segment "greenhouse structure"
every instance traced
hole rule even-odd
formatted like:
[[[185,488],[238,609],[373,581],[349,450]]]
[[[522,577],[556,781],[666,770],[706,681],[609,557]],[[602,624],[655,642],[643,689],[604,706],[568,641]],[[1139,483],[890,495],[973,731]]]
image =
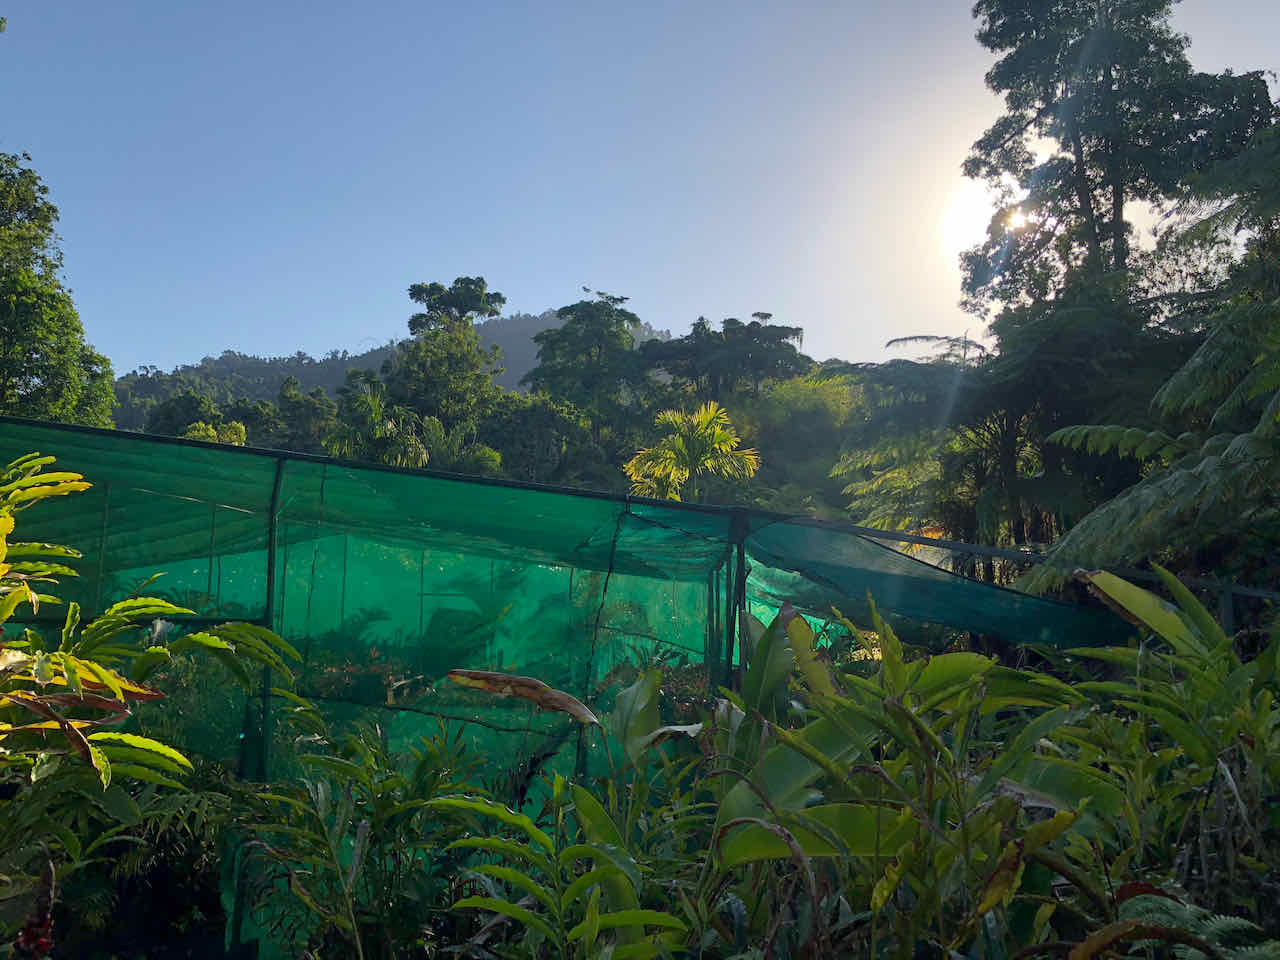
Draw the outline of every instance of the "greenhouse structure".
[[[1105,610],[1041,599],[956,576],[845,528],[743,508],[706,506],[345,462],[316,456],[0,418],[0,463],[35,452],[56,457],[54,469],[82,473],[92,488],[22,512],[20,539],[68,545],[82,552],[76,576],[57,584],[57,596],[80,603],[85,620],[141,590],[194,611],[154,629],[187,630],[235,619],[271,627],[302,656],[292,678],[262,676],[240,684],[214,663],[193,688],[164,702],[180,742],[243,780],[258,782],[297,775],[296,751],[278,718],[298,694],[317,706],[335,729],[373,723],[391,750],[405,751],[442,727],[463,737],[489,777],[530,780],[547,772],[581,773],[590,765],[580,725],[515,698],[501,699],[447,682],[452,668],[521,673],[568,692],[602,715],[640,667],[663,665],[667,713],[687,723],[742,663],[741,610],[767,621],[788,601],[812,620],[821,639],[847,651],[858,640],[835,622],[834,607],[859,629],[871,626],[870,599],[905,635],[936,640],[958,632],[997,638],[1008,644],[1084,645],[1115,640],[1126,625]],[[234,944],[254,929],[240,909],[239,881],[231,876],[224,891]],[[46,603],[24,621],[59,630],[65,610]]]
[[[534,675],[591,703],[619,665],[657,660],[702,671],[707,692],[726,682],[740,655],[737,611],[745,609],[766,620],[787,600],[822,625],[834,607],[859,626],[870,626],[869,596],[892,621],[992,636],[1013,644],[1083,645],[1114,637],[1119,621],[1105,611],[1042,599],[963,578],[836,526],[744,508],[708,506],[344,462],[316,456],[0,418],[0,456],[6,462],[33,451],[57,457],[57,469],[82,473],[92,489],[24,515],[23,538],[70,545],[84,553],[77,578],[60,584],[59,593],[91,616],[161,573],[145,590],[196,611],[191,625],[238,619],[271,627],[303,653],[300,693],[336,705],[350,704],[467,722],[480,716],[430,708],[444,694],[438,681],[454,667]],[[270,774],[265,756],[248,773]],[[63,613],[48,608],[39,617],[59,619]]]

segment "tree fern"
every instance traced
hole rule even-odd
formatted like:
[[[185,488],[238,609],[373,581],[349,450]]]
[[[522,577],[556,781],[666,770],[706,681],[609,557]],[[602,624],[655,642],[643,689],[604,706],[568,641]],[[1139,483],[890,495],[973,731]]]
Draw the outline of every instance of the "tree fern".
[[[1280,941],[1267,939],[1260,926],[1240,917],[1215,914],[1200,907],[1164,896],[1142,895],[1124,901],[1119,908],[1119,920],[1151,925],[1191,935],[1215,951],[1224,960],[1280,960]],[[1209,960],[1209,953],[1190,945],[1180,943],[1173,945],[1173,954],[1181,960]],[[1149,940],[1136,943],[1154,946],[1159,941]]]
[[[1058,431],[1051,439],[1068,446],[1118,450],[1122,454],[1159,460],[1140,482],[1090,513],[1052,551],[1046,564],[1024,578],[1023,585],[1033,591],[1059,585],[1073,569],[1142,561],[1165,551],[1185,553],[1215,542],[1232,542],[1238,548],[1253,541],[1273,544],[1280,535],[1280,196],[1280,125],[1262,132],[1226,174],[1219,171],[1203,182],[1197,197],[1211,211],[1186,233],[1191,236],[1224,229],[1247,231],[1244,252],[1216,293],[1217,306],[1205,319],[1209,334],[1194,354],[1155,394],[1152,407],[1186,431],[1178,435],[1108,426],[1080,426]]]

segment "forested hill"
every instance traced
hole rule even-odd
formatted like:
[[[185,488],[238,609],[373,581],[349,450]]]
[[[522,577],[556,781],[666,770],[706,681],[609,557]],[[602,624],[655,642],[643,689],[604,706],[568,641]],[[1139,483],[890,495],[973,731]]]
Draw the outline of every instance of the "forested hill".
[[[289,356],[263,357],[227,350],[217,357],[206,357],[197,363],[183,364],[167,372],[155,367],[143,367],[117,378],[114,388],[119,405],[113,417],[119,429],[142,430],[152,406],[188,390],[207,396],[219,404],[238,399],[275,401],[287,378],[297,379],[302,394],[320,388],[333,397],[344,383],[348,369],[380,370],[398,341],[357,354],[335,349],[318,358],[300,351]],[[484,345],[501,348],[503,373],[493,378],[495,383],[511,390],[520,390],[520,379],[537,364],[537,347],[532,338],[542,330],[562,325],[554,309],[539,314],[519,313],[494,318],[475,324]],[[669,340],[671,333],[642,324],[635,337],[638,344],[650,339]]]

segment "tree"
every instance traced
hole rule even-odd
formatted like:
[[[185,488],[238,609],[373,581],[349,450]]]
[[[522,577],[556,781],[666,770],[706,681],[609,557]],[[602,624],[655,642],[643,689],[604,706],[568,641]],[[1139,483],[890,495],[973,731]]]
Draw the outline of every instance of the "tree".
[[[409,296],[412,301],[423,305],[427,309],[411,316],[409,320],[409,331],[416,336],[428,330],[474,326],[476,320],[499,316],[507,300],[501,293],[488,291],[484,277],[458,277],[449,288],[438,282],[412,284],[409,289]]]
[[[564,483],[583,480],[606,481],[611,473],[616,477],[616,468],[606,462],[600,449],[592,443],[590,427],[585,417],[572,404],[541,394],[527,395],[503,391],[479,428],[478,437],[500,453],[504,474],[511,478],[528,481]]]
[[[275,404],[265,400],[257,400],[241,397],[221,406],[221,414],[225,420],[241,423],[245,427],[247,442],[254,447],[273,448],[281,447],[285,424]]]
[[[338,419],[325,441],[326,451],[334,456],[395,466],[420,468],[427,466],[430,455],[423,433],[423,424],[415,412],[388,403],[384,385],[372,371],[349,371],[346,386],[339,391]]]
[[[743,448],[726,411],[717,403],[708,401],[691,414],[676,410],[663,411],[656,419],[656,425],[668,432],[655,445],[640,450],[626,463],[624,470],[632,482],[632,492],[637,495],[680,500],[686,484],[692,482],[692,499],[699,500],[699,479],[711,476],[734,482],[744,482],[752,477],[760,466],[759,454],[755,449]]]
[[[1126,218],[1134,203],[1160,204],[1181,192],[1197,172],[1239,151],[1255,131],[1268,122],[1274,111],[1261,73],[1212,75],[1194,73],[1186,56],[1189,39],[1174,32],[1169,23],[1173,0],[979,0],[974,8],[980,44],[1001,57],[987,74],[987,86],[1005,98],[1006,111],[976,143],[964,167],[967,176],[986,180],[997,192],[1003,207],[993,219],[986,243],[965,256],[966,290],[978,307],[991,302],[1011,304],[1048,297],[1061,290],[1071,272],[1082,271],[1096,281],[1111,273],[1122,289],[1130,259],[1132,227]]]
[[[560,327],[544,330],[533,337],[538,346],[538,364],[523,380],[531,389],[571,403],[591,418],[594,437],[599,443],[605,424],[618,425],[624,418],[625,403],[629,388],[633,391],[641,378],[635,350],[634,331],[641,322],[636,315],[622,306],[628,298],[596,292],[596,299],[584,300],[561,308],[556,312],[563,322]]]
[[[244,446],[246,442],[246,428],[244,424],[236,421],[227,421],[216,426],[200,421],[190,425],[182,435],[183,438],[230,445]]]
[[[647,365],[661,369],[674,378],[687,383],[699,399],[720,402],[744,380],[750,383],[752,395],[758,398],[763,382],[769,379],[784,379],[801,375],[810,369],[812,362],[800,353],[798,347],[803,337],[803,328],[769,324],[773,314],[756,312],[747,324],[735,318],[725,318],[720,331],[713,330],[705,317],[699,317],[687,336],[665,342],[651,341],[643,345],[642,354]]]
[[[47,199],[47,188],[26,164],[31,158],[0,152],[0,413],[98,426],[110,426],[114,397],[110,364],[85,341],[83,326],[72,300],[57,274],[62,259],[54,230],[58,215],[56,207]]]
[[[222,423],[222,414],[210,397],[191,390],[187,390],[154,406],[149,411],[145,429],[147,433],[169,436],[184,436],[190,426],[201,422],[215,428]]]
[[[1203,215],[1182,233],[1186,242],[1197,242],[1206,235],[1244,236],[1243,253],[1203,307],[1208,334],[1194,354],[1156,392],[1152,404],[1164,418],[1163,429],[1101,425],[1077,426],[1057,432],[1050,439],[1069,448],[1115,452],[1145,463],[1142,480],[1092,511],[1051,551],[1047,563],[1026,579],[1028,590],[1056,586],[1076,568],[1200,554],[1212,566],[1229,568],[1235,576],[1275,579],[1274,545],[1280,538],[1280,301],[1280,122],[1255,136],[1248,149],[1197,181],[1189,208]]]
[[[398,346],[385,362],[382,370],[390,403],[413,411],[420,417],[436,417],[446,432],[469,438],[497,395],[492,376],[501,372],[499,349],[484,347],[472,321],[478,316],[494,316],[505,301],[501,294],[488,292],[483,277],[460,277],[447,289],[441,283],[416,284],[410,288],[410,298],[428,309],[411,317],[408,324],[414,338]]]
[[[324,440],[332,431],[336,422],[337,406],[320,386],[303,395],[297,378],[290,376],[283,382],[276,405],[284,425],[280,445],[283,449],[308,453],[323,453],[325,449]]]
[[[989,322],[995,350],[967,361],[954,357],[956,340],[935,339],[945,356],[860,373],[873,404],[872,418],[853,440],[840,467],[858,504],[887,522],[936,524],[952,537],[1017,544],[1052,541],[1091,507],[1135,482],[1139,466],[1100,449],[1073,449],[1047,441],[1054,432],[1075,423],[1122,422],[1155,426],[1147,402],[1157,386],[1195,350],[1198,329],[1180,314],[1189,291],[1167,281],[1167,257],[1137,248],[1130,219],[1136,206],[1167,207],[1211,162],[1234,156],[1274,112],[1259,74],[1210,76],[1193,72],[1185,54],[1188,41],[1169,27],[1169,0],[982,0],[974,7],[980,43],[1000,57],[987,76],[988,87],[1004,97],[1006,111],[976,143],[964,166],[967,175],[986,181],[1000,202],[984,243],[963,255],[965,306]],[[897,434],[873,426],[916,411],[926,420]]]

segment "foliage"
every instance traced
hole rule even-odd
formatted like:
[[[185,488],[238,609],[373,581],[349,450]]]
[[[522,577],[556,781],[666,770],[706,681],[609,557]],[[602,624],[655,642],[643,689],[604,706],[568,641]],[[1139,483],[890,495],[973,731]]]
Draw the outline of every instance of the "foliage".
[[[797,350],[803,336],[802,328],[770,324],[772,314],[758,311],[747,324],[735,318],[725,318],[720,331],[714,331],[704,317],[698,317],[688,335],[664,342],[654,340],[644,344],[642,354],[644,362],[663,371],[678,382],[686,384],[700,401],[723,402],[744,380],[750,384],[752,397],[759,397],[762,384],[767,380],[784,380],[807,373],[813,363]]]
[[[759,452],[751,448],[742,448],[740,438],[733,428],[726,410],[712,400],[691,413],[668,409],[658,415],[654,424],[667,432],[655,445],[638,451],[623,467],[632,482],[632,492],[638,495],[679,500],[686,485],[692,483],[692,498],[698,500],[700,479],[709,475],[733,482],[744,482],[756,473],[760,464]]]
[[[597,443],[606,424],[621,422],[628,399],[640,379],[640,368],[635,349],[634,332],[641,322],[636,315],[622,306],[627,298],[598,293],[594,300],[585,300],[560,308],[557,313],[562,325],[541,332],[533,338],[538,345],[538,363],[523,380],[534,392],[543,392],[571,403],[590,418]]]
[[[1072,651],[1071,655],[1138,670],[1133,680],[1089,680],[1073,685],[962,650],[914,660],[889,625],[872,612],[877,639],[871,676],[857,664],[833,673],[805,619],[786,606],[769,626],[743,615],[744,648],[750,651],[740,693],[725,691],[694,725],[665,726],[659,708],[661,673],[647,672],[619,694],[606,723],[609,773],[593,782],[552,781],[547,806],[537,819],[477,797],[442,797],[431,806],[468,824],[487,820],[500,830],[455,842],[480,859],[471,876],[480,887],[454,906],[490,912],[465,943],[473,955],[584,955],[577,939],[648,918],[653,923],[595,947],[613,955],[789,956],[1058,955],[1088,956],[1159,941],[1218,956],[1272,949],[1255,921],[1266,916],[1275,835],[1267,800],[1275,786],[1275,657],[1279,636],[1259,659],[1243,662],[1219,627],[1174,578],[1165,576],[1176,607],[1107,574],[1092,574],[1090,583],[1136,621],[1156,631],[1158,640],[1136,647]]]
[[[189,426],[182,436],[187,439],[192,439],[208,442],[240,446],[245,446],[247,436],[245,424],[238,421],[230,421],[215,427],[202,421],[197,421]]]
[[[496,392],[491,376],[500,371],[501,354],[495,349],[483,347],[472,320],[478,316],[495,316],[505,300],[500,294],[488,292],[483,277],[459,277],[449,289],[438,283],[410,286],[410,298],[428,308],[410,318],[409,326],[414,338],[398,346],[384,363],[383,374],[389,399],[395,404],[409,409],[422,417],[435,417],[446,433],[459,435],[464,441],[472,436],[478,422],[491,406]]]
[[[98,426],[109,426],[113,404],[111,364],[85,341],[83,327],[71,297],[58,276],[62,261],[55,231],[59,211],[47,198],[48,189],[29,166],[29,156],[0,153],[0,413]]]
[[[1204,323],[1208,332],[1200,347],[1155,393],[1153,405],[1170,422],[1189,428],[1179,433],[1110,426],[1080,426],[1058,431],[1050,439],[1065,445],[1100,450],[1113,449],[1151,462],[1143,479],[1084,518],[1051,553],[1048,564],[1027,580],[1030,590],[1054,585],[1078,565],[1139,561],[1162,553],[1235,544],[1255,559],[1248,565],[1233,557],[1236,568],[1267,565],[1266,553],[1280,531],[1280,515],[1274,492],[1280,485],[1280,206],[1280,124],[1256,136],[1246,152],[1198,182],[1196,197],[1211,210],[1185,230],[1185,239],[1223,231],[1247,231],[1245,252],[1212,293]]]
[[[328,955],[367,958],[429,954],[441,937],[431,913],[448,892],[446,847],[459,829],[431,815],[433,799],[465,788],[470,761],[458,735],[443,729],[436,737],[424,737],[404,755],[390,752],[382,729],[367,725],[346,736],[331,734],[312,704],[291,696],[286,721],[298,735],[298,762],[306,773],[295,785],[276,785],[256,795],[247,819],[258,839],[251,844],[252,857],[267,868],[257,881],[259,901],[273,918],[272,929],[294,943],[308,942]]]
[[[339,393],[338,418],[333,430],[325,442],[327,452],[338,457],[403,467],[426,467],[430,458],[430,452],[423,437],[424,428],[421,418],[411,410],[388,404],[384,384],[371,371],[350,371],[347,377],[347,383]]]
[[[62,879],[116,855],[114,844],[138,841],[126,833],[166,810],[158,790],[184,790],[180,780],[193,766],[183,753],[157,739],[113,728],[129,723],[136,705],[164,697],[149,681],[172,657],[191,651],[209,651],[248,686],[247,662],[271,666],[288,679],[285,657],[297,659],[296,651],[265,629],[235,622],[172,637],[149,628],[158,617],[180,617],[194,612],[157,598],[133,597],[109,606],[98,618],[82,624],[80,606],[70,602],[61,621],[34,620],[41,608],[60,603],[45,591],[76,571],[66,563],[80,557],[77,551],[57,544],[9,542],[19,513],[48,499],[81,492],[91,486],[77,473],[46,470],[54,459],[33,454],[11,463],[0,476],[0,623],[9,624],[24,606],[31,610],[30,626],[0,642],[0,778],[5,788],[0,819],[0,867],[5,905],[48,894],[53,874]],[[50,634],[38,628],[42,622],[55,624]]]

